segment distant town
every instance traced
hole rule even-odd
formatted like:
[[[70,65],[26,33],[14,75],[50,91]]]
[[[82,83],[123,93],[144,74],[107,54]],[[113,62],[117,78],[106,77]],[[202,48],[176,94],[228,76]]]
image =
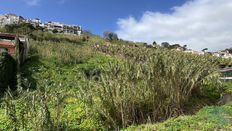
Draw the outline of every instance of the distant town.
[[[40,27],[44,29],[46,31],[54,33],[69,34],[76,35],[80,36],[82,33],[82,29],[80,25],[70,25],[59,22],[55,22],[51,21],[47,22],[42,22],[39,18],[31,19],[25,19],[25,18],[21,16],[17,16],[16,14],[5,14],[1,15],[0,13],[0,27],[6,26],[7,25],[11,25],[24,23],[28,23],[34,26],[35,27]],[[232,58],[232,48],[221,51],[215,52],[207,52],[208,49],[207,48],[202,50],[203,51],[197,51],[190,49],[186,49],[178,45],[176,49],[179,51],[183,51],[187,53],[197,54],[200,55],[209,54],[217,57],[226,58]],[[168,47],[175,46],[176,45],[169,45],[169,43],[163,42],[166,43]],[[164,46],[161,43],[161,47],[162,46],[165,47],[165,44],[164,45]],[[147,45],[149,47],[153,45]]]
[[[222,50],[224,51],[212,52],[200,51],[196,51],[189,49],[188,49],[183,52],[190,53],[199,55],[203,55],[207,54],[215,56],[215,57],[219,57],[227,59],[232,58],[232,53],[228,50],[230,49]]]
[[[25,23],[28,23],[34,26],[35,27],[41,27],[46,30],[50,32],[55,32],[59,33],[68,34],[81,35],[82,31],[82,29],[80,25],[70,25],[59,22],[51,22],[53,21],[46,22],[42,22],[39,18],[31,19],[27,19],[21,16],[17,16],[16,14],[3,14],[1,15],[0,16],[0,27],[2,26],[9,25]]]

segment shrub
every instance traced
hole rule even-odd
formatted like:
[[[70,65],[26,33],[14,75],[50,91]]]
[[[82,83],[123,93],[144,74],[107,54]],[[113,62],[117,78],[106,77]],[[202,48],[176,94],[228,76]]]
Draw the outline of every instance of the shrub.
[[[88,46],[82,46],[76,45],[69,43],[65,43],[49,42],[45,41],[43,42],[31,41],[31,45],[30,43],[31,48],[41,59],[45,59],[50,60],[56,63],[63,64],[72,64],[76,63],[76,64],[85,62],[86,61],[94,54]]]
[[[104,35],[104,39],[111,41],[117,41],[118,39],[118,37],[116,33],[110,32],[104,32],[103,35]]]

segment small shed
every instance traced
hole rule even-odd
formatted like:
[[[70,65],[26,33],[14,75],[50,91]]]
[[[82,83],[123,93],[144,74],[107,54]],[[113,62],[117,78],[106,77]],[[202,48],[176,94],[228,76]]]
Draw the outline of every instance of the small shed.
[[[27,58],[28,57],[29,43],[28,39],[24,36],[19,36],[14,34],[0,33],[0,48],[3,49],[7,50],[8,54],[10,54],[16,61],[20,66]]]

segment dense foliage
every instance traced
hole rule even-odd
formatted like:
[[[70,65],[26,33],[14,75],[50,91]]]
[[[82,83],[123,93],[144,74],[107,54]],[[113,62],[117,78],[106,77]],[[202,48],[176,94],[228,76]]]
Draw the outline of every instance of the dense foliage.
[[[193,113],[197,110],[205,105],[216,104],[221,92],[230,90],[231,84],[223,87],[219,79],[218,66],[220,62],[228,63],[232,61],[226,61],[209,56],[200,56],[162,48],[146,48],[142,45],[121,41],[114,41],[110,43],[96,36],[72,36],[48,33],[36,30],[30,33],[30,57],[26,62],[18,75],[18,81],[17,90],[13,92],[9,90],[1,100],[0,119],[0,130],[106,130],[117,130],[128,127],[133,130],[143,128],[129,127],[133,125],[160,122],[173,117],[177,117],[186,113]],[[158,125],[151,125],[152,129],[160,130],[166,127],[170,129],[189,129],[188,125],[184,123],[186,119],[179,118],[167,120],[168,126]],[[228,129],[230,125],[217,125],[210,119],[205,119],[205,113],[197,113],[196,117],[186,117],[189,123],[195,121],[207,122],[215,125],[207,128],[203,125],[197,129]],[[232,112],[229,104],[225,109],[228,114]],[[183,128],[177,128],[179,121],[183,122]],[[208,107],[202,111],[207,110],[211,114],[211,110],[215,107]],[[193,127],[198,126],[196,123]]]
[[[109,66],[101,76],[100,80],[97,82],[90,82],[89,87],[82,87],[84,92],[82,98],[86,98],[87,101],[91,100],[91,109],[97,109],[101,115],[102,114],[105,121],[111,125],[113,129],[117,129],[119,127],[126,127],[131,124],[161,121],[171,117],[177,116],[183,113],[184,106],[192,96],[198,94],[198,95],[203,94],[204,88],[210,83],[211,88],[214,88],[216,93],[220,85],[218,80],[219,74],[217,71],[217,60],[210,57],[200,56],[162,49],[143,49],[134,47],[126,48],[128,47],[120,48],[116,45],[110,46],[103,46],[98,47],[98,49],[108,54],[118,57],[122,56],[129,59],[116,64],[111,62]],[[99,100],[94,107],[96,97]]]
[[[112,32],[105,32],[103,33],[104,37],[103,35],[104,39],[111,41],[117,41],[118,39],[118,37],[116,33]]]

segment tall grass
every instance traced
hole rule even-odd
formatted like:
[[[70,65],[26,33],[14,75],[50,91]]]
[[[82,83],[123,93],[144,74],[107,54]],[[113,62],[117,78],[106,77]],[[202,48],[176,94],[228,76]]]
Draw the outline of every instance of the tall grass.
[[[101,76],[100,80],[97,82],[90,82],[87,87],[83,87],[81,97],[85,98],[91,109],[101,114],[107,126],[109,124],[111,129],[116,129],[129,126],[129,125],[133,124],[162,121],[168,118],[177,116],[183,113],[183,107],[189,100],[193,94],[200,94],[205,84],[212,83],[216,86],[219,82],[218,79],[219,75],[217,71],[217,61],[214,61],[206,57],[198,56],[172,51],[159,49],[155,50],[149,50],[145,49],[146,52],[140,52],[144,49],[135,49],[137,52],[127,48],[120,52],[120,50],[115,50],[111,47],[103,47],[113,51],[107,52],[110,54],[117,54],[117,56],[121,54],[126,57],[131,58],[120,64],[109,64],[109,66]]]
[[[84,46],[71,43],[63,43],[51,42],[47,41],[41,42],[31,40],[30,49],[31,47],[32,53],[33,55],[37,55],[42,59],[51,60],[59,64],[75,64],[82,63],[90,58],[94,54],[92,50],[88,46]]]
[[[62,123],[61,119],[59,116],[61,112],[60,110],[64,108],[62,107],[61,109],[62,103],[65,101],[59,101],[59,100],[64,98],[64,96],[68,94],[64,92],[63,93],[61,89],[59,92],[49,92],[49,89],[42,90],[41,88],[33,92],[29,91],[24,91],[19,89],[18,92],[21,96],[17,96],[13,95],[9,90],[6,94],[4,99],[3,100],[2,106],[6,109],[6,115],[9,121],[8,120],[5,124],[8,130],[41,130],[56,131],[64,129],[62,128],[67,128],[66,123]],[[53,105],[53,109],[51,110],[52,103],[57,103],[60,105]]]
[[[30,57],[22,67],[20,77],[18,81],[18,90],[14,92],[8,91],[1,100],[0,119],[0,130],[46,130],[50,131],[69,130],[88,130],[101,129],[101,126],[97,120],[97,114],[87,118],[86,110],[81,99],[78,99],[74,94],[79,91],[79,86],[86,84],[82,82],[80,74],[81,74],[82,68],[92,70],[98,63],[101,64],[103,58],[95,56],[95,53],[89,45],[86,45],[74,43],[69,43],[46,41],[38,41],[30,40]],[[104,58],[103,63],[108,60]]]
[[[134,124],[162,121],[170,117],[175,117],[183,113],[185,104],[189,102],[193,95],[198,95],[202,93],[207,86],[212,85],[219,88],[218,74],[217,69],[218,60],[209,56],[200,56],[162,49],[150,49],[137,47],[132,44],[130,46],[117,44],[111,45],[103,45],[105,41],[96,37],[88,38],[88,41],[83,42],[82,38],[62,35],[42,36],[35,34],[37,37],[30,41],[30,58],[22,69],[21,81],[23,86],[30,87],[33,81],[35,84],[36,90],[22,90],[20,84],[15,96],[9,91],[3,99],[1,105],[0,115],[0,129],[5,130],[94,130],[101,129],[116,130]],[[117,59],[106,65],[109,55]],[[98,67],[102,65],[100,72],[94,72],[96,64]],[[82,69],[88,69],[83,74]],[[99,57],[100,55],[105,54],[105,57]],[[94,51],[92,46],[97,47]],[[2,127],[1,123],[6,123]]]

